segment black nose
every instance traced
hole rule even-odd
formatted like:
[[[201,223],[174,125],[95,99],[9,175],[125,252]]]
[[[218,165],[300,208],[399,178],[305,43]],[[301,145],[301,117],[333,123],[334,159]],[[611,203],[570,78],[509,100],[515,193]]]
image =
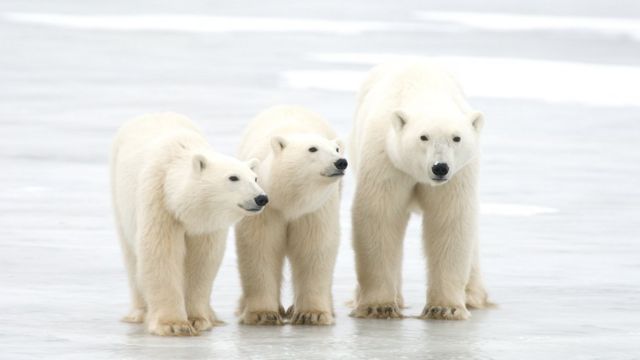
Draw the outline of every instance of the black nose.
[[[254,198],[255,203],[259,206],[265,206],[268,202],[269,201],[267,196],[265,195],[259,195]]]
[[[346,159],[342,158],[339,158],[334,164],[337,169],[342,170],[346,169],[348,165],[348,163]]]
[[[441,177],[447,175],[449,171],[449,167],[447,163],[437,163],[432,166],[432,171],[436,176]]]

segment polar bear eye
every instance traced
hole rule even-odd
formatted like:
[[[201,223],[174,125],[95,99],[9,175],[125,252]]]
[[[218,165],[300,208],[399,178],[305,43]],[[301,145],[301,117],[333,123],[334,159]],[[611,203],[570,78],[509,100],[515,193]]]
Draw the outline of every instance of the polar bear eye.
[[[461,140],[462,139],[458,136],[454,136],[453,139],[454,142],[460,142]]]
[[[234,182],[239,180],[240,179],[236,176],[231,176],[230,175],[229,180]]]
[[[425,135],[423,135],[419,138],[423,141],[428,141],[428,137]]]
[[[312,152],[312,153],[317,151],[318,149],[315,147],[311,147],[307,150],[310,152]]]
[[[254,180],[256,183],[258,179],[257,180],[257,176]]]
[[[336,152],[339,153],[339,148],[336,148]]]

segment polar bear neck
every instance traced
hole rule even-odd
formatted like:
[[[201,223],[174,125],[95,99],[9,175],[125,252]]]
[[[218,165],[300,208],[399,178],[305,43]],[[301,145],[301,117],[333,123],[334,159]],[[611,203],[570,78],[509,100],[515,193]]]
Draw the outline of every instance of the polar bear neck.
[[[385,151],[387,155],[393,166],[402,171],[409,173],[405,169],[405,163],[404,158],[400,155],[398,146],[395,144],[399,141],[398,136],[393,129],[389,128],[385,141]]]
[[[321,179],[314,181],[274,171],[273,160],[273,155],[271,154],[262,161],[258,170],[258,183],[265,191],[269,197],[269,203],[265,211],[278,211],[286,220],[290,221],[317,210],[325,204],[334,191],[338,191],[339,181],[332,181]]]
[[[281,186],[272,190],[270,197],[273,204],[269,204],[281,213],[286,220],[291,221],[320,209],[327,201],[337,187],[337,183],[327,185],[320,188],[300,187],[292,191],[290,187]]]

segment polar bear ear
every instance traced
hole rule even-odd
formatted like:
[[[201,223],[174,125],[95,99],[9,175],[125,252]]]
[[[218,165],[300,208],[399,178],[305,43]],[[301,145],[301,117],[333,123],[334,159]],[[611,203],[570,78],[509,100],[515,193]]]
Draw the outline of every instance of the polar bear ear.
[[[255,171],[260,162],[257,158],[252,158],[246,162],[249,167],[252,171]]]
[[[393,127],[396,132],[400,133],[406,124],[407,122],[407,116],[402,110],[398,110],[393,113],[392,123]]]
[[[484,125],[484,116],[482,112],[477,111],[473,111],[470,116],[472,126],[478,134],[482,129]]]
[[[195,156],[194,154],[192,161],[192,165],[194,173],[199,174],[203,172],[206,168],[208,164],[207,163],[207,159],[201,154],[196,154]]]
[[[283,137],[279,136],[273,136],[271,139],[271,146],[274,152],[274,153],[278,154],[279,153],[287,146],[287,142]]]

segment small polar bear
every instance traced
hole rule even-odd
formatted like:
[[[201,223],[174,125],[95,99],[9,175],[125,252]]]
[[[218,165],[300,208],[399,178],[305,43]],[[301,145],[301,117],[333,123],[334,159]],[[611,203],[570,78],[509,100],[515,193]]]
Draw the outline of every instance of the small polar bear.
[[[111,184],[116,223],[129,279],[132,309],[124,321],[138,323],[147,320],[148,331],[157,335],[194,335],[219,323],[210,305],[212,284],[223,257],[228,228],[244,216],[259,213],[269,200],[256,181],[256,175],[253,170],[259,162],[255,159],[245,162],[214,152],[193,123],[184,116],[170,113],[144,115],[127,123],[120,129],[113,143],[111,158]]]
[[[293,325],[328,325],[334,323],[332,296],[331,292],[333,272],[339,244],[339,220],[340,182],[348,163],[343,157],[343,145],[329,125],[320,116],[301,107],[289,106],[278,106],[266,110],[258,115],[248,127],[241,142],[239,153],[241,159],[257,158],[261,161],[257,169],[259,183],[270,195],[270,206],[257,216],[244,219],[236,225],[237,255],[243,291],[238,310],[241,323],[255,325],[282,325],[284,317],[290,317]],[[280,298],[283,268],[285,255],[291,264],[294,298],[293,304],[285,314]]]
[[[351,161],[358,176],[352,211],[353,238],[358,282],[355,307],[351,315],[364,318],[400,318],[404,303],[401,291],[402,254],[403,240],[412,209],[419,209],[423,215],[423,239],[428,265],[428,288],[426,305],[420,318],[449,319],[467,319],[470,315],[468,308],[482,308],[489,305],[480,272],[477,233],[477,185],[479,142],[484,116],[469,106],[460,87],[453,77],[437,65],[423,61],[383,64],[373,69],[361,88],[352,139]]]

